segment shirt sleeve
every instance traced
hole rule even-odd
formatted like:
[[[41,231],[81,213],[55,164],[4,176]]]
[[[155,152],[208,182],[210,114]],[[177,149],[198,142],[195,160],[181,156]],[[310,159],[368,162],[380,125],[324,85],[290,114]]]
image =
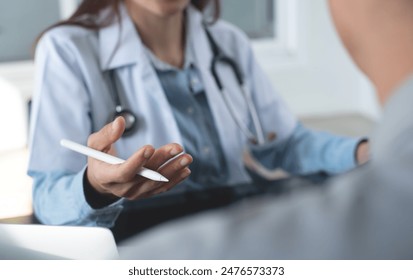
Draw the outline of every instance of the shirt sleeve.
[[[366,139],[357,139],[333,135],[329,133],[311,130],[298,123],[291,136],[282,142],[277,142],[269,143],[263,146],[249,145],[254,157],[267,168],[271,169],[280,168],[294,175],[302,175],[320,172],[325,172],[332,175],[348,171],[357,166],[355,155],[356,149],[361,141]]]
[[[43,224],[62,225],[60,224],[71,225],[112,227],[123,208],[123,199],[120,200],[106,207],[99,209],[93,209],[86,200],[83,189],[83,179],[85,168],[76,174],[66,174],[54,171],[41,173],[39,172],[28,172],[33,179],[33,187],[34,209],[37,217]],[[61,201],[61,197],[65,198],[64,204]]]

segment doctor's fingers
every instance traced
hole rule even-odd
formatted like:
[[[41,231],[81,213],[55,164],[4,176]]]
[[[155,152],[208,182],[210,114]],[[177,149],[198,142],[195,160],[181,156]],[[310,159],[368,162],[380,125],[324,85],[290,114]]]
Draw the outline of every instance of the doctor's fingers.
[[[110,186],[118,184],[122,184],[134,181],[137,173],[141,168],[147,161],[154,152],[154,148],[148,145],[143,147],[136,152],[128,159],[124,163],[120,164],[109,164],[93,159],[89,159],[88,163],[92,174],[94,178],[98,180],[100,184]]]
[[[158,170],[161,174],[170,180],[193,162],[193,159],[191,155],[187,154],[181,154],[160,167]]]
[[[169,182],[165,183],[160,182],[156,182],[149,180],[145,180],[145,182],[138,183],[135,187],[129,189],[129,191],[124,193],[122,196],[130,200],[135,200],[147,198],[163,193],[171,189],[184,180],[190,175],[191,171],[187,168],[182,169],[175,173],[173,177],[170,178]]]
[[[193,160],[189,154],[182,154],[161,167],[158,171],[160,173],[164,176],[169,179],[169,182],[157,182],[143,178],[137,178],[137,187],[134,187],[135,191],[131,190],[131,192],[127,194],[126,198],[133,200],[140,198],[147,197],[151,196],[155,194],[164,192],[170,189],[180,182],[188,177],[191,173],[188,167]]]
[[[150,194],[158,192],[160,193],[168,190],[189,176],[190,171],[187,167],[192,161],[192,157],[188,154],[183,154],[167,163],[159,169],[160,173],[170,180],[169,182],[165,183],[153,181],[140,176],[136,175],[136,171],[126,176],[125,173],[120,172],[118,173],[124,175],[116,181],[122,183],[112,187],[112,193],[117,196],[126,198],[130,200],[134,200],[151,196]],[[140,150],[136,153],[141,153],[145,147]],[[146,147],[150,148],[152,147],[148,146]]]
[[[189,176],[191,172],[188,167],[193,161],[192,157],[188,154],[183,154],[170,161],[157,170],[164,176],[169,179],[169,182],[158,182],[150,181],[152,185],[144,185],[149,186],[148,190],[143,187],[139,190],[145,193],[145,197],[149,197],[161,193],[166,192],[185,179]]]
[[[95,149],[106,152],[110,149],[111,145],[120,139],[125,129],[125,121],[123,117],[118,117],[112,122],[106,125],[98,131],[90,135],[87,142],[88,146]]]
[[[175,143],[171,143],[163,146],[157,149],[153,155],[148,161],[146,165],[147,168],[151,169],[156,170],[164,164],[179,154],[183,152],[183,147],[180,145]]]
[[[183,181],[188,178],[188,177],[191,173],[190,169],[186,167],[179,172],[174,175],[175,176],[169,179],[171,180],[167,183],[163,183],[159,185],[159,187],[155,189],[144,194],[144,197],[151,197],[168,191]]]
[[[155,182],[148,180],[143,180],[139,179],[127,188],[125,190],[124,188],[122,192],[118,193],[123,197],[129,200],[134,200],[143,199],[149,197],[146,194],[151,191],[155,189],[157,189],[157,185]]]
[[[129,200],[135,200],[150,197],[146,194],[160,188],[162,183],[156,182],[137,176],[136,180],[126,183],[115,185],[112,188],[112,193],[116,196],[125,198]]]
[[[118,173],[113,176],[118,179],[118,182],[126,182],[131,181],[135,179],[139,171],[148,161],[152,156],[156,150],[152,146],[146,145],[137,151],[123,163],[119,165],[117,170],[113,170]]]
[[[144,184],[139,178],[139,184],[137,180],[124,183],[112,184],[108,188],[109,191],[114,195],[121,198],[125,198],[129,200],[133,200],[142,197],[143,199],[143,195],[146,191],[146,190],[151,188],[152,184],[148,182],[144,182]]]

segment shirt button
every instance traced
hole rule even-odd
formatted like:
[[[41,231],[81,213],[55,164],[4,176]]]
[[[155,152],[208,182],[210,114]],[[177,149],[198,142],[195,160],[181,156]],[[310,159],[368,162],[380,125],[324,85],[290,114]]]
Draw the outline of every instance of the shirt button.
[[[199,81],[197,80],[199,79],[193,78],[191,80],[191,85],[194,86],[198,85]]]
[[[205,155],[209,155],[211,150],[210,151],[210,147],[206,146],[202,148],[204,149],[202,150]]]
[[[194,108],[192,107],[188,107],[187,109],[187,113],[191,115],[194,113]]]

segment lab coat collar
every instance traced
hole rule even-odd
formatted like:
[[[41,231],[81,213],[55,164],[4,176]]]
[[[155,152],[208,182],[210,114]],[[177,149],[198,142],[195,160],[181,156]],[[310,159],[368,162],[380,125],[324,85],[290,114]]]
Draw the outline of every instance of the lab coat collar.
[[[144,46],[123,2],[119,3],[120,22],[117,18],[109,25],[100,29],[99,32],[100,56],[100,64],[103,71],[117,68],[138,63],[139,59],[146,56]],[[202,30],[202,14],[190,4],[187,9],[188,22],[190,22],[189,26],[189,32],[187,31],[188,36],[193,40],[197,40],[203,32],[200,34],[199,30]],[[207,63],[207,58],[201,55],[196,55],[198,61]],[[110,11],[106,10],[100,15],[103,17]],[[195,49],[192,53],[200,52]]]
[[[189,27],[188,25],[189,31],[188,33],[191,39],[191,43],[190,47],[192,48],[192,54],[194,54],[196,62],[200,68],[205,67],[209,69],[212,59],[212,53],[209,42],[204,31],[203,20],[203,15],[196,8],[191,5],[189,5],[187,14],[189,18],[188,22],[190,22]]]
[[[100,56],[100,64],[103,71],[137,63],[142,52],[142,43],[133,23],[123,2],[119,3],[120,22],[117,18],[109,25],[100,29],[99,32]],[[102,17],[107,14],[108,10],[105,10],[101,15]],[[132,34],[137,34],[134,36],[130,34]]]

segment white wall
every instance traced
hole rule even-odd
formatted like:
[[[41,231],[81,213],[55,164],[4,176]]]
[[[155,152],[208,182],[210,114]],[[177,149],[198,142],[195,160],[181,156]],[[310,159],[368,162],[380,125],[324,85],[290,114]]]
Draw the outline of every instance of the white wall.
[[[11,150],[22,148],[26,147],[27,132],[28,128],[27,123],[28,118],[25,100],[21,96],[17,88],[5,80],[0,75],[0,128],[2,132],[0,139],[0,153]]]
[[[21,91],[17,87],[0,76],[0,127],[1,131],[0,144],[0,219],[11,217],[28,215],[32,212],[31,201],[31,180],[26,174],[27,158],[27,136],[28,126],[27,105],[26,100]]]
[[[371,85],[362,73],[358,71],[340,41],[331,20],[326,0],[277,0],[286,3],[290,1],[295,2],[291,11],[279,11],[283,13],[278,17],[287,17],[282,20],[287,22],[290,31],[289,46],[276,47],[272,49],[282,49],[275,52],[270,50],[269,44],[259,42],[254,45],[259,60],[264,69],[269,75],[274,85],[285,99],[292,109],[299,117],[304,118],[317,116],[326,117],[333,115],[341,115],[358,114],[376,121],[380,116],[380,110]]]

